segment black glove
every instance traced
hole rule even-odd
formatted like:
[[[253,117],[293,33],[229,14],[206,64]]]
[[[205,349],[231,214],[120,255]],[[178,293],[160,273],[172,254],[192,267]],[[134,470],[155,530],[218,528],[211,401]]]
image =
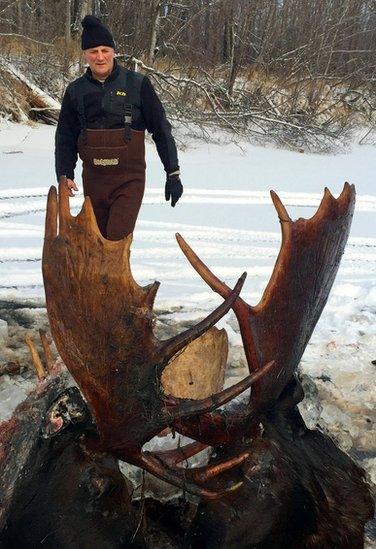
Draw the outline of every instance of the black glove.
[[[165,188],[165,198],[167,202],[171,199],[171,205],[173,208],[183,193],[183,186],[181,182],[180,178],[178,174],[175,174],[168,176],[166,181]]]

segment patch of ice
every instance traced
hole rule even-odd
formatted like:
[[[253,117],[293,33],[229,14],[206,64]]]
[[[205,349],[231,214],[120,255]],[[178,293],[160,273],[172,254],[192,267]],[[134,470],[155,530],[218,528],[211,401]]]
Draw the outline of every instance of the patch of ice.
[[[366,290],[360,287],[361,286],[356,286],[352,284],[339,284],[334,288],[333,293],[334,295],[339,296],[343,296],[349,298],[354,298],[364,297]]]
[[[35,382],[27,381],[22,378],[18,379],[14,377],[10,378],[7,374],[0,377],[0,422],[10,418],[16,406],[22,402],[27,396],[29,392],[35,388]]]

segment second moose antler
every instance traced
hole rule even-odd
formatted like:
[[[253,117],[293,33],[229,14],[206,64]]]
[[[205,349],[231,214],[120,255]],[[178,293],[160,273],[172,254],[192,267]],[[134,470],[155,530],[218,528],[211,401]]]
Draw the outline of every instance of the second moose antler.
[[[336,200],[327,189],[318,210],[312,218],[292,221],[276,194],[271,193],[282,227],[282,244],[272,276],[259,304],[253,308],[238,297],[233,307],[239,323],[250,371],[256,371],[270,356],[275,360],[273,368],[252,387],[252,399],[245,399],[237,405],[229,404],[226,409],[181,420],[176,429],[216,448],[216,459],[223,459],[236,448],[238,452],[249,451],[250,456],[238,467],[221,474],[221,481],[243,481],[237,493],[225,495],[220,502],[201,501],[187,538],[187,546],[192,549],[214,547],[219,549],[259,547],[318,548],[340,547],[350,549],[363,546],[365,524],[373,515],[372,497],[362,470],[327,437],[319,431],[307,429],[297,407],[305,394],[293,375],[329,295],[349,233],[355,203],[355,188],[346,183],[341,195]],[[178,235],[178,240],[188,259],[210,286],[225,298],[230,289],[212,273]],[[206,486],[215,490],[219,479],[208,479]]]
[[[219,407],[246,389],[270,368],[271,364],[232,387],[205,399],[192,401],[163,395],[161,375],[173,356],[216,323],[231,307],[237,298],[245,278],[245,273],[222,304],[205,319],[192,328],[166,341],[160,341],[153,334],[153,304],[159,283],[144,287],[139,286],[132,277],[129,261],[131,236],[117,242],[104,239],[97,226],[90,199],[86,198],[82,210],[76,218],[70,214],[67,190],[61,186],[58,199],[56,189],[51,187],[48,199],[43,257],[43,271],[48,313],[53,337],[62,358],[83,392],[95,420],[99,435],[98,446],[119,458],[138,466],[171,483],[207,498],[219,497],[217,494],[196,485],[206,479],[206,475],[214,475],[239,464],[247,458],[248,451],[204,469],[185,469],[178,467],[178,463],[203,450],[206,446],[199,442],[188,445],[185,449],[174,452],[158,453],[142,452],[142,446],[153,437],[182,418],[209,412]]]
[[[180,431],[209,444],[221,444],[237,440],[240,436],[250,436],[254,432],[258,421],[250,421],[257,412],[273,405],[294,374],[307,344],[329,296],[349,234],[355,203],[355,187],[346,183],[338,199],[334,198],[327,188],[318,210],[312,218],[292,221],[277,194],[272,191],[271,196],[280,220],[282,231],[282,245],[271,278],[258,305],[250,306],[239,296],[232,307],[238,320],[250,372],[256,373],[262,365],[273,359],[275,365],[261,378],[256,381],[252,388],[252,400],[237,407],[230,412],[222,411],[181,420],[178,427]],[[229,296],[231,291],[224,282],[218,279],[198,257],[178,233],[178,243],[191,264],[212,289],[225,298]]]

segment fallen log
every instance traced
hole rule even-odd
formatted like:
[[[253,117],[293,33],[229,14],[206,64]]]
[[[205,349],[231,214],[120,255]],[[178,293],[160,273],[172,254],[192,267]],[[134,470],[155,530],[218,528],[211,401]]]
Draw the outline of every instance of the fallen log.
[[[53,125],[57,122],[61,106],[60,103],[38,87],[15,66],[4,58],[0,58],[0,86],[4,88],[1,107],[12,116],[15,121],[24,121],[26,118],[41,121],[47,124]]]

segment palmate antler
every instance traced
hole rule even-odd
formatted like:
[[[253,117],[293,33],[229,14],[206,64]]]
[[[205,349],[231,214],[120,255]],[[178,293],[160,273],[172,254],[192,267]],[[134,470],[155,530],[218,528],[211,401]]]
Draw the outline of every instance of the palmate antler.
[[[236,440],[240,435],[249,436],[255,427],[250,420],[257,410],[268,408],[274,403],[291,378],[297,367],[327,300],[348,238],[355,204],[355,187],[346,183],[340,197],[335,199],[327,188],[318,210],[312,218],[292,221],[277,194],[272,191],[271,196],[280,220],[282,231],[282,245],[271,278],[258,305],[252,307],[239,297],[232,307],[238,320],[250,372],[257,372],[262,364],[274,359],[274,366],[252,386],[252,400],[230,412],[218,412],[180,421],[177,430],[209,444],[220,444]],[[225,283],[218,279],[198,257],[178,233],[177,241],[191,264],[212,289],[225,298],[231,294]]]
[[[154,436],[180,419],[207,413],[219,407],[245,390],[270,368],[270,364],[230,388],[202,400],[181,399],[163,395],[161,376],[172,357],[216,323],[232,306],[239,294],[246,275],[242,276],[221,305],[194,327],[166,341],[160,341],[153,334],[153,305],[159,282],[142,288],[132,278],[129,261],[132,235],[121,241],[109,241],[103,238],[97,226],[90,199],[86,198],[81,211],[76,218],[70,214],[68,193],[64,186],[60,188],[58,201],[56,187],[51,187],[48,198],[43,259],[43,270],[47,307],[52,334],[61,357],[77,382],[92,412],[99,434],[99,446],[119,458],[142,468],[169,482],[206,498],[218,497],[219,494],[196,486],[210,477],[234,466],[247,458],[248,453],[244,452],[221,463],[198,469],[184,469],[177,466],[179,462],[201,451],[205,447],[199,441],[182,451],[159,453],[142,452],[142,446]]]

